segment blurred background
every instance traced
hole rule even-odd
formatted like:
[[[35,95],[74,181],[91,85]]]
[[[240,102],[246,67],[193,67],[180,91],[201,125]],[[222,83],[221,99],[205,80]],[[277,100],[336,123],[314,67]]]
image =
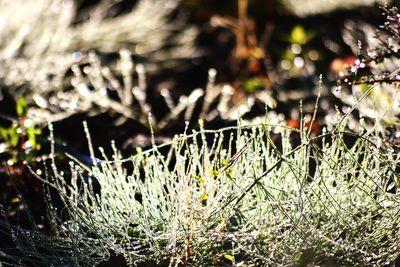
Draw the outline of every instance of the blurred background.
[[[363,61],[357,62],[366,47],[373,47],[376,30],[386,19],[381,8],[383,1],[365,0],[227,0],[223,1],[169,0],[160,1],[148,0],[52,0],[34,1],[2,0],[0,4],[0,135],[0,200],[8,205],[5,212],[13,220],[29,203],[33,215],[45,224],[41,185],[23,163],[27,161],[37,174],[42,175],[41,159],[50,151],[48,124],[52,122],[60,163],[68,166],[63,153],[69,153],[83,162],[91,164],[82,122],[87,120],[94,146],[103,146],[107,154],[111,152],[110,141],[114,140],[124,156],[128,156],[139,147],[151,147],[151,131],[156,143],[166,142],[186,128],[199,129],[199,119],[207,128],[216,129],[235,124],[239,114],[248,123],[260,121],[267,117],[272,122],[299,128],[302,119],[309,125],[318,95],[320,96],[317,118],[312,127],[313,134],[318,135],[324,126],[332,130],[337,110],[345,112],[352,103],[347,97],[353,93],[338,86],[337,82],[354,64],[363,65]],[[358,118],[349,123],[350,128],[358,128]],[[360,111],[355,111],[355,118]]]

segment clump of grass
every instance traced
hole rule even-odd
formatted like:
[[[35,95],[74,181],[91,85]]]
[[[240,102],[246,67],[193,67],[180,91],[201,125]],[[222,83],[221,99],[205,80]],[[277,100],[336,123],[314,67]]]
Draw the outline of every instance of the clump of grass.
[[[48,255],[36,247],[58,244],[68,252],[58,258],[80,265],[92,265],[108,258],[111,251],[123,255],[129,264],[152,263],[174,266],[185,264],[200,266],[224,264],[273,265],[296,264],[343,265],[379,265],[393,263],[399,258],[400,217],[398,164],[399,156],[390,149],[381,149],[372,132],[346,133],[343,123],[334,131],[311,137],[306,128],[299,131],[280,126],[266,124],[241,126],[214,131],[200,130],[178,136],[170,143],[137,153],[128,159],[122,159],[116,148],[112,158],[108,158],[100,147],[103,160],[95,159],[92,144],[90,144],[94,166],[85,166],[75,160],[71,161],[70,177],[62,174],[52,161],[52,175],[42,180],[57,190],[64,205],[64,219],[56,215],[54,204],[49,200],[50,217],[57,235],[53,237],[29,238],[33,246],[19,246],[27,253],[39,259],[48,259]],[[301,142],[295,146],[291,141],[296,135]],[[20,238],[27,240],[23,233]]]

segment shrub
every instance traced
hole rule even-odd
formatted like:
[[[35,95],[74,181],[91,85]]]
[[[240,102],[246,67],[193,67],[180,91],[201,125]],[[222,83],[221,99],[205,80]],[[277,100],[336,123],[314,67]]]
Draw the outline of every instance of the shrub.
[[[203,130],[178,136],[170,143],[137,153],[128,159],[122,159],[116,149],[112,160],[103,154],[103,160],[95,159],[89,138],[94,166],[86,166],[72,159],[69,177],[58,170],[53,159],[51,166],[53,174],[42,180],[57,191],[64,205],[61,218],[49,196],[50,217],[57,236],[46,237],[39,233],[24,234],[20,229],[15,232],[15,239],[31,263],[38,259],[52,265],[64,262],[90,266],[108,258],[111,251],[123,255],[129,264],[152,263],[169,265],[190,264],[205,266],[222,264],[279,265],[291,263],[329,265],[379,265],[393,263],[399,256],[399,178],[396,170],[400,157],[390,149],[381,149],[373,133],[364,131],[357,133],[345,132],[343,123],[333,132],[325,132],[317,137],[310,137],[306,128],[301,131],[266,124],[242,126],[213,131]],[[295,146],[290,142],[297,135],[301,143]]]

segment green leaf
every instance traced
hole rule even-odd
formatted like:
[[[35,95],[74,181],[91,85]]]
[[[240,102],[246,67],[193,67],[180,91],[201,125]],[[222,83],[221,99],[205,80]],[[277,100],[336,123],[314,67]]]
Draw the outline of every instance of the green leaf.
[[[31,127],[26,129],[27,136],[29,141],[31,142],[33,150],[34,149],[40,149],[40,145],[37,141],[38,138],[37,138],[41,133],[41,129],[39,128],[35,128]]]
[[[263,81],[260,79],[256,78],[252,78],[247,80],[246,80],[243,85],[244,90],[250,93],[254,93],[254,92],[263,90],[265,89],[265,85]]]
[[[7,129],[3,128],[4,127],[0,127],[0,135],[6,142],[6,136],[7,138],[6,133],[7,135]]]
[[[25,98],[19,97],[16,104],[16,109],[18,116],[23,116],[27,115],[28,109],[28,107],[27,102]]]
[[[204,179],[200,176],[194,176],[194,177],[198,183],[204,183]]]
[[[301,252],[298,252],[294,254],[293,257],[293,261],[299,263],[297,262],[301,262],[302,256]]]
[[[226,174],[228,178],[232,180],[233,178],[233,172],[237,169],[233,168],[229,168],[226,170]]]
[[[18,145],[19,140],[18,127],[13,127],[9,129],[9,133],[10,137],[9,142],[11,146],[15,147],[19,146]]]
[[[217,170],[213,170],[212,173],[215,179],[219,174],[219,171]]]
[[[224,167],[228,165],[229,164],[229,160],[223,159],[225,160],[222,160],[220,164],[222,168],[223,167]]]
[[[232,262],[236,261],[235,260],[235,257],[232,255],[228,254],[224,254],[224,258]]]
[[[307,34],[305,30],[302,26],[299,25],[294,27],[291,33],[291,41],[298,44],[303,45],[307,42]]]
[[[19,137],[17,130],[18,130],[18,126],[12,126],[14,127],[6,128],[0,128],[0,134],[6,143],[8,143],[11,147],[15,147],[18,145]]]

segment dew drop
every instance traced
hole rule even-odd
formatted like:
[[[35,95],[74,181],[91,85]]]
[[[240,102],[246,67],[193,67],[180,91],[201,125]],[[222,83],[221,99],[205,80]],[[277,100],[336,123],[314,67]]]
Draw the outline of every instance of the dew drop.
[[[304,66],[304,62],[303,58],[299,57],[297,57],[294,59],[294,63],[297,68],[302,68]]]
[[[99,89],[99,93],[104,96],[107,95],[107,88],[105,87],[103,87]]]
[[[295,54],[300,54],[302,50],[302,47],[298,44],[292,44],[291,49],[291,51]]]
[[[77,51],[72,53],[72,58],[74,62],[79,62],[82,58],[82,56],[81,52]]]
[[[17,238],[16,234],[14,230],[11,230],[11,236],[14,242],[18,239]]]
[[[291,66],[291,64],[289,60],[282,60],[281,63],[281,67],[286,70],[289,70]]]

